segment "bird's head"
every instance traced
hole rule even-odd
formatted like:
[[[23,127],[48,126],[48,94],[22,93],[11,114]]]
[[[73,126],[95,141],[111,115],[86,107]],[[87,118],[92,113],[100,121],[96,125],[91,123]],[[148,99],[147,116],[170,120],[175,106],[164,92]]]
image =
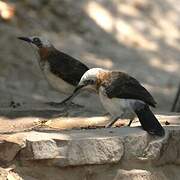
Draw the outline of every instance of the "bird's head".
[[[38,48],[45,48],[46,46],[46,48],[54,46],[48,41],[48,40],[43,37],[37,36],[34,36],[30,37],[18,37],[18,39],[25,41],[34,45]]]
[[[84,73],[84,74],[81,78],[77,87],[75,88],[78,89],[91,89],[96,90],[98,85],[98,82],[99,78],[98,78],[100,73],[104,72],[106,70],[104,70],[100,68],[93,68],[91,69],[90,69]]]
[[[108,72],[110,71],[99,68],[93,68],[91,69],[90,69],[84,73],[84,74],[81,78],[79,82],[72,95],[68,97],[68,98],[63,101],[65,102],[70,101],[81,92],[81,90],[85,89],[88,90],[95,90],[97,93],[99,86],[100,86],[103,79],[100,79],[104,77],[104,75],[108,74]]]

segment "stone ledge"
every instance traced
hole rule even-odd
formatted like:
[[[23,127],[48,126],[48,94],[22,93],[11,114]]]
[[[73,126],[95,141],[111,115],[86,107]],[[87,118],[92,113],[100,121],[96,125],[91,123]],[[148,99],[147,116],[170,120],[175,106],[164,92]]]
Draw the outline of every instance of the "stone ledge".
[[[39,180],[39,177],[48,180],[53,176],[54,180],[79,179],[107,180],[111,179],[116,180],[120,179],[129,180],[137,180],[141,179],[146,180],[156,180],[177,179],[180,175],[179,169],[180,167],[180,130],[179,121],[180,117],[178,114],[172,115],[157,115],[159,119],[164,126],[166,132],[165,136],[161,138],[148,135],[145,131],[143,131],[136,120],[131,127],[83,129],[79,127],[87,127],[90,125],[100,126],[104,123],[107,123],[107,117],[65,117],[55,118],[51,116],[55,112],[48,110],[49,117],[43,117],[43,110],[39,112],[39,116],[33,117],[28,116],[24,117],[24,111],[22,111],[23,117],[8,117],[8,113],[0,118],[1,127],[0,128],[0,162],[2,166],[7,167],[14,165],[13,170],[1,169],[5,174],[11,176],[19,176],[19,179],[26,179]],[[121,120],[117,123],[126,124],[128,120]],[[168,121],[171,125],[165,126],[165,121]],[[14,110],[13,115],[18,114],[19,111]],[[79,129],[71,129],[73,128],[79,128]],[[62,176],[58,177],[60,173]]]
[[[61,167],[68,166],[75,166],[92,164],[120,163],[124,166],[129,165],[129,161],[138,163],[139,164],[151,163],[155,165],[161,165],[169,163],[179,164],[180,160],[180,127],[170,126],[166,128],[166,134],[163,138],[153,137],[149,135],[139,127],[127,127],[103,129],[81,130],[72,130],[57,132],[38,132],[34,131],[21,133],[17,133],[9,135],[0,135],[1,143],[0,162],[11,162],[18,154],[19,161],[27,161],[49,160],[48,164]],[[132,166],[132,162],[130,166]]]

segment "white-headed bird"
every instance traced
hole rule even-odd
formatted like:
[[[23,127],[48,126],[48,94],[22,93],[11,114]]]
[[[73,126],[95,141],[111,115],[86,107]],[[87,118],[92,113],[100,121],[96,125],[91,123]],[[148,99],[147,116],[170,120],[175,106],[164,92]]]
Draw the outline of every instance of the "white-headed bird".
[[[149,92],[134,78],[125,73],[117,71],[111,71],[99,68],[94,68],[87,71],[82,77],[78,85],[71,96],[70,96],[64,101],[68,101],[75,97],[82,89],[93,89],[98,93],[103,106],[109,112],[113,118],[112,122],[107,125],[107,127],[111,127],[119,118],[126,117],[132,117],[136,114],[141,124],[143,129],[147,131],[150,135],[151,134],[159,136],[163,136],[165,133],[164,129],[150,109],[149,106],[155,107],[156,103],[155,101]]]

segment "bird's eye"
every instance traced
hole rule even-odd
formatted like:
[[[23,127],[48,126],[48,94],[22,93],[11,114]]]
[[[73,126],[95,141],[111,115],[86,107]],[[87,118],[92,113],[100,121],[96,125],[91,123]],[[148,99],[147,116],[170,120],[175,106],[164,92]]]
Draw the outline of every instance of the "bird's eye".
[[[33,38],[33,41],[36,42],[40,42],[39,38]]]
[[[87,84],[94,84],[95,82],[95,81],[91,79],[92,80],[87,80]]]

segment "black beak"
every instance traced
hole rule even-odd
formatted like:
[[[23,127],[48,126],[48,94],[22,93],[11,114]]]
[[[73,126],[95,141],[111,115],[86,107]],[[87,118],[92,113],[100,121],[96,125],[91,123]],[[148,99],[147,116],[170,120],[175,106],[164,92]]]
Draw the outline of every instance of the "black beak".
[[[74,99],[81,91],[81,89],[86,85],[79,85],[81,86],[77,86],[73,92],[72,95],[71,95],[60,103],[64,104],[63,103],[71,102],[73,98]]]
[[[25,41],[29,43],[32,43],[32,40],[30,38],[26,37],[18,37],[18,39]]]
[[[77,94],[78,93],[79,95],[80,90],[87,85],[80,85],[76,87],[73,93],[73,94]]]

